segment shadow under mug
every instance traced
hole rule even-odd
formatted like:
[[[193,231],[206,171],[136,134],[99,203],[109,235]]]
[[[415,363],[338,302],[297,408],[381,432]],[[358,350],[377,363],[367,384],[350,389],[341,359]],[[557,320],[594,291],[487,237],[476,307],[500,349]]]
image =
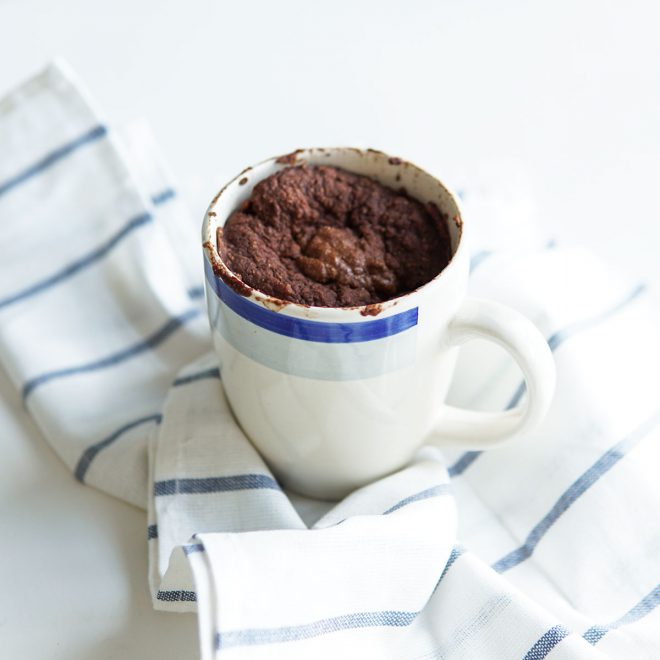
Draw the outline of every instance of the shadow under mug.
[[[287,158],[272,158],[242,172],[219,192],[208,207],[203,226],[207,307],[226,396],[239,424],[284,486],[311,497],[334,499],[404,466],[423,443],[468,449],[489,449],[530,430],[542,420],[550,404],[555,384],[555,367],[547,342],[532,323],[517,312],[498,303],[466,297],[469,272],[468,225],[462,218],[455,198],[440,181],[412,164],[376,151],[347,148],[313,148],[296,152]],[[434,279],[414,291],[372,307],[338,308],[311,307],[278,300],[242,284],[220,259],[216,242],[217,230],[251,193],[256,183],[283,168],[303,161],[313,165],[330,165],[364,175],[392,188],[404,187],[413,198],[435,203],[448,219],[452,251],[451,262]],[[459,344],[476,337],[491,340],[505,348],[519,365],[526,381],[527,395],[515,408],[501,412],[480,412],[451,407],[444,403],[455,365]]]

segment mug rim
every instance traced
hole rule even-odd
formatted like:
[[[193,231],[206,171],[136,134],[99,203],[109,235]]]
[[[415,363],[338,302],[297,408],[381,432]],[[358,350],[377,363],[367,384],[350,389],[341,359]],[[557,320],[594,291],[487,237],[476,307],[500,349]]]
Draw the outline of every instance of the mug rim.
[[[440,282],[442,277],[447,271],[454,270],[455,265],[465,250],[464,223],[457,197],[442,181],[414,163],[372,148],[336,147],[311,147],[297,150],[287,154],[268,158],[245,168],[221,187],[211,201],[205,213],[202,229],[202,245],[204,253],[215,275],[227,285],[245,298],[275,312],[296,312],[300,315],[308,316],[312,313],[315,318],[345,312],[353,315],[357,312],[366,321],[380,316],[384,312],[412,300],[413,296],[421,294]],[[446,266],[434,277],[415,289],[381,302],[354,306],[314,306],[278,298],[253,287],[242,281],[225,263],[218,252],[216,234],[218,228],[215,211],[224,193],[234,185],[239,185],[247,173],[269,164],[280,164],[284,167],[294,165],[303,160],[305,155],[317,153],[329,155],[336,152],[352,152],[365,157],[374,156],[379,159],[385,159],[390,164],[410,169],[419,174],[429,178],[449,197],[456,210],[455,217],[447,217],[447,222],[455,223],[457,234],[456,245]],[[415,195],[409,193],[412,199],[418,199]],[[350,172],[350,167],[340,166]]]

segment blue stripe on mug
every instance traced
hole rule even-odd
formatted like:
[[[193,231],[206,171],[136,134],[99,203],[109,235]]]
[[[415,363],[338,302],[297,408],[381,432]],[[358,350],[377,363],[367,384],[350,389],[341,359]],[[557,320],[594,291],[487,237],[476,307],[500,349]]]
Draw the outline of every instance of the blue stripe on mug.
[[[239,316],[253,324],[277,334],[296,339],[315,342],[344,344],[349,343],[367,342],[397,335],[417,325],[418,321],[418,307],[388,317],[354,323],[329,323],[296,318],[269,310],[236,293],[220,278],[216,276],[209,260],[205,256],[205,273],[209,285],[223,303]]]

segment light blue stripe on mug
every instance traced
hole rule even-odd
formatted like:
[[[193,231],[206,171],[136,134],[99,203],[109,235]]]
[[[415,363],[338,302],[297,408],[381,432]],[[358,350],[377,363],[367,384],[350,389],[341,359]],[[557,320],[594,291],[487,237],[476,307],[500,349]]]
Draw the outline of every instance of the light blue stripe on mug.
[[[296,318],[269,310],[236,293],[213,273],[211,264],[206,260],[205,266],[207,283],[214,295],[209,295],[209,308],[212,325],[232,347],[258,363],[287,374],[323,380],[351,380],[379,376],[411,365],[415,362],[416,346],[417,307],[385,318],[353,323],[329,323]]]

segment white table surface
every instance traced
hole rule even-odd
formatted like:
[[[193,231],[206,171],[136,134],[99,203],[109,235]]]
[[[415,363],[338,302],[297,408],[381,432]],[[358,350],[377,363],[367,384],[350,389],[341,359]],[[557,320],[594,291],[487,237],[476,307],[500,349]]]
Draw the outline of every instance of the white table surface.
[[[194,214],[199,218],[217,186],[249,163],[302,146],[352,145],[375,147],[410,159],[442,176],[508,158],[529,175],[541,217],[561,243],[587,245],[617,268],[627,269],[636,278],[660,284],[660,42],[657,37],[660,7],[656,2],[555,1],[520,2],[388,0],[323,3],[300,1],[225,2],[209,0],[116,0],[112,2],[0,0],[0,95],[58,55],[64,56],[85,80],[112,123],[146,116]],[[33,659],[194,658],[197,653],[195,617],[160,614],[151,609],[146,580],[145,513],[76,483],[45,443],[0,372],[0,586],[0,657]]]

